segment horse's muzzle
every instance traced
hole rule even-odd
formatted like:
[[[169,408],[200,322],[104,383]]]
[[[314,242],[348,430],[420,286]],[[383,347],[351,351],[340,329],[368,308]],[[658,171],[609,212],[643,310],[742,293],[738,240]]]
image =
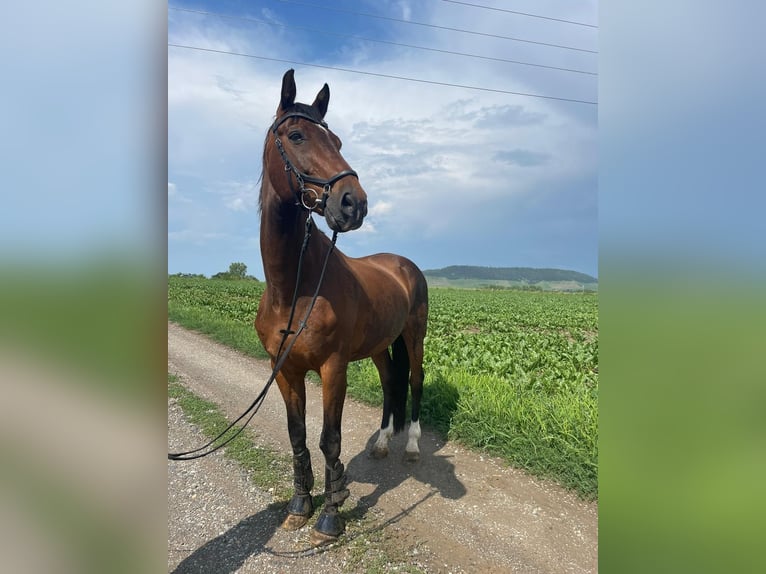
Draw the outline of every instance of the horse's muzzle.
[[[337,190],[333,190],[327,200],[324,212],[325,218],[329,226],[333,231],[344,232],[358,229],[362,225],[364,218],[367,214],[367,202],[366,193],[359,187],[352,185],[339,185]]]

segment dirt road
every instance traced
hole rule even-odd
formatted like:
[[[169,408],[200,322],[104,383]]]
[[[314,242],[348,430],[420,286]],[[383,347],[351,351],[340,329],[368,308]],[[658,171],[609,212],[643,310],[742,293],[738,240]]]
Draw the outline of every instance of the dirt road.
[[[551,483],[535,479],[492,458],[465,449],[425,430],[420,442],[421,460],[413,464],[403,462],[406,432],[392,438],[390,457],[378,461],[366,456],[379,424],[380,411],[348,400],[344,408],[342,455],[350,480],[351,495],[343,510],[356,507],[364,517],[365,528],[375,527],[380,535],[317,553],[309,552],[309,528],[287,533],[279,528],[284,512],[269,493],[255,488],[241,469],[219,453],[193,462],[168,462],[168,570],[179,573],[204,572],[365,572],[377,554],[368,546],[380,544],[394,554],[397,561],[374,564],[378,571],[401,571],[408,563],[428,572],[577,573],[597,572],[597,503],[589,503]],[[271,372],[266,362],[252,359],[173,324],[168,324],[168,371],[179,376],[182,384],[198,395],[218,404],[231,420],[240,414],[250,403]],[[275,385],[252,424],[257,441],[290,454],[283,403]],[[323,460],[318,444],[322,421],[320,388],[308,384],[307,431],[316,476],[315,495],[322,490]],[[185,420],[179,406],[169,400],[168,425],[169,451],[185,450],[202,444],[202,434]]]

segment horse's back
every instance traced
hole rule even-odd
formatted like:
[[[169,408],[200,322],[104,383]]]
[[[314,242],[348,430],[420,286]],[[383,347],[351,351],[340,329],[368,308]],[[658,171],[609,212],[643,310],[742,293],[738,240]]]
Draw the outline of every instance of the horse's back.
[[[379,282],[381,275],[388,275],[397,281],[407,294],[411,307],[427,300],[427,285],[424,275],[414,262],[403,256],[389,253],[380,253],[356,259],[359,263],[358,267],[362,272],[366,271],[372,282]]]
[[[427,286],[423,274],[413,262],[404,257],[388,253],[381,253],[360,258],[347,258],[348,267],[358,283],[359,288],[356,299],[356,325],[353,339],[356,343],[352,352],[352,360],[370,356],[390,346],[399,335],[412,323],[422,323],[427,315]]]

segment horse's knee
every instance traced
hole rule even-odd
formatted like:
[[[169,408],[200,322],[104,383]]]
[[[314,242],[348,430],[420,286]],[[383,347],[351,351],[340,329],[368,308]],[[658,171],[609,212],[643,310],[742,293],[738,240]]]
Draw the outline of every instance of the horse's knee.
[[[341,445],[340,433],[334,430],[324,429],[323,430],[320,437],[320,442],[319,446],[325,457],[326,461],[333,461],[338,459],[340,455]]]

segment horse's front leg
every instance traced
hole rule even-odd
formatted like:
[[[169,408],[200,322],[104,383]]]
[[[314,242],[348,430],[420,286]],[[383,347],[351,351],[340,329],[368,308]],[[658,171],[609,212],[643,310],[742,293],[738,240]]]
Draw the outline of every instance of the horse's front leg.
[[[276,379],[286,407],[288,430],[293,452],[294,486],[294,493],[287,507],[288,514],[282,526],[288,530],[295,530],[304,526],[313,512],[311,490],[314,484],[314,477],[311,465],[310,453],[306,446],[305,407],[306,402],[305,385],[305,372],[293,372],[283,367]]]
[[[346,487],[347,479],[344,466],[339,460],[341,449],[341,420],[347,385],[346,371],[347,363],[330,363],[323,366],[320,373],[322,382],[324,419],[320,442],[320,447],[325,457],[325,506],[318,519],[310,538],[311,543],[315,546],[332,542],[344,531],[345,525],[337,510],[349,496],[349,491]]]

